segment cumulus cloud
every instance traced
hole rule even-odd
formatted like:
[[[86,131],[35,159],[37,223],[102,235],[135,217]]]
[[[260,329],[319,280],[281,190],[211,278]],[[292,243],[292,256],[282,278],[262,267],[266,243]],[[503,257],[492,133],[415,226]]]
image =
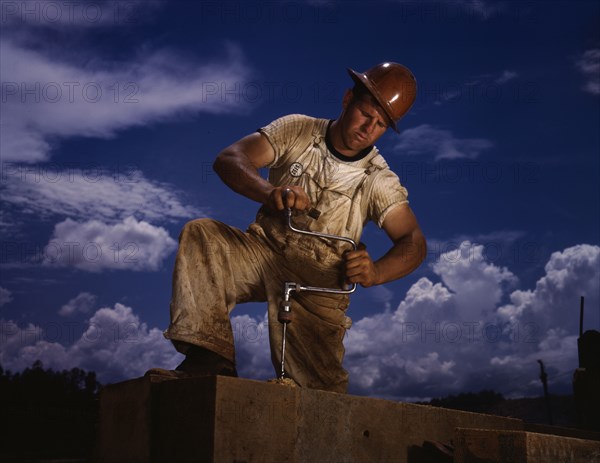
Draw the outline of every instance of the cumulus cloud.
[[[58,313],[62,316],[70,316],[77,313],[90,313],[94,306],[96,302],[97,297],[87,292],[82,292],[73,298],[66,304],[62,306]]]
[[[180,198],[181,194],[171,185],[146,178],[138,169],[128,167],[112,170],[103,168],[73,169],[48,165],[28,166],[6,163],[2,167],[2,182],[3,200],[6,205],[18,210],[22,217],[25,214],[39,218],[46,219],[56,215],[76,217],[83,220],[95,218],[107,222],[114,222],[131,216],[152,221],[174,220],[184,218],[205,216],[204,211],[189,205],[184,204]]]
[[[13,300],[11,291],[3,287],[0,287],[0,307],[1,307],[7,304]]]
[[[90,318],[88,327],[81,337],[67,353],[84,368],[101,372],[100,378],[124,378],[142,375],[148,368],[165,366],[169,368],[176,366],[181,357],[163,336],[162,331],[156,328],[148,328],[147,324],[140,321],[139,317],[133,313],[133,309],[117,302],[112,309],[108,307],[100,309]]]
[[[104,383],[120,381],[143,375],[146,370],[152,367],[174,368],[182,358],[157,328],[150,328],[140,320],[130,307],[117,303],[112,308],[107,307],[97,310],[86,324],[81,335],[70,346],[60,343],[73,334],[72,325],[62,327],[52,326],[52,335],[55,340],[49,341],[42,326],[30,325],[20,327],[12,321],[0,321],[2,336],[0,340],[0,364],[6,369],[17,371],[30,366],[35,360],[41,360],[46,367],[57,369],[70,369],[76,367],[97,372],[99,380]]]
[[[241,49],[231,44],[225,46],[220,59],[209,62],[200,62],[196,56],[184,56],[178,51],[165,49],[145,52],[122,63],[93,59],[84,65],[71,63],[65,58],[46,56],[43,51],[26,48],[5,37],[0,45],[3,64],[0,71],[4,117],[0,147],[5,162],[17,161],[31,163],[49,160],[52,144],[61,139],[76,136],[108,138],[127,128],[155,123],[181,114],[202,112],[217,114],[244,111],[245,100],[230,93],[249,79],[250,72],[245,64]]]
[[[587,305],[597,307],[600,301],[600,246],[578,245],[552,254],[545,268],[545,274],[532,290],[513,288],[519,282],[510,271],[485,260],[481,245],[462,243],[459,254],[453,251],[431,266],[441,282],[435,283],[425,276],[414,284],[396,310],[369,316],[355,322],[346,339],[346,366],[351,374],[351,391],[360,394],[376,395],[389,398],[416,397],[422,398],[490,388],[509,396],[540,394],[538,359],[542,359],[546,365],[552,390],[556,393],[569,391],[571,374],[577,363],[577,314],[568,308],[577,306],[580,294],[586,295]],[[503,303],[508,296],[511,304]]]
[[[442,259],[433,264],[432,268],[449,290],[453,292],[462,317],[468,319],[479,320],[492,312],[501,300],[505,285],[512,287],[518,282],[517,278],[507,269],[488,263],[484,257],[484,249],[482,245],[474,245],[466,240],[456,251],[445,254]]]
[[[423,383],[432,378],[432,376],[452,376],[451,368],[457,363],[451,360],[449,361],[440,362],[438,353],[434,352],[430,352],[424,357],[414,360],[407,360],[405,368],[408,376],[414,379],[418,383]]]
[[[583,90],[594,95],[600,95],[600,48],[596,48],[585,51],[576,61],[576,68],[582,73],[586,80]]]
[[[91,272],[97,272],[107,269],[131,270],[137,271],[148,270],[157,270],[168,255],[176,249],[177,244],[164,228],[155,226],[143,221],[138,221],[132,217],[127,217],[120,223],[110,225],[96,220],[80,222],[69,219],[59,223],[55,226],[53,235],[43,254],[44,264],[61,267],[68,266]]]
[[[16,371],[29,367],[38,359],[47,367],[57,369],[70,369],[76,367],[97,372],[99,379],[102,383],[111,383],[141,376],[150,368],[157,367],[171,369],[178,365],[183,358],[165,338],[159,328],[149,328],[130,307],[117,303],[112,307],[101,307],[86,321],[79,335],[72,322],[64,326],[54,323],[46,329],[42,326],[30,324],[22,327],[11,320],[0,320],[0,363],[4,369]],[[232,316],[231,323],[234,334],[240,376],[261,379],[275,378],[275,373],[270,360],[267,314],[262,318],[256,319],[247,315]]]
[[[434,127],[427,124],[423,124],[416,127],[404,130],[399,137],[399,141],[394,148],[395,152],[401,155],[433,155],[435,160],[448,159],[474,159],[480,156],[482,152],[493,147],[493,143],[489,140],[482,138],[457,138],[451,131]]]
[[[409,289],[404,300],[400,303],[395,312],[392,316],[392,320],[402,323],[409,322],[416,320],[423,321],[434,321],[441,318],[449,319],[449,313],[454,313],[454,309],[452,305],[455,295],[446,287],[439,283],[433,283],[427,277],[422,277]]]
[[[271,361],[269,342],[269,328],[267,314],[262,317],[255,318],[248,315],[236,315],[231,318],[231,324],[234,335],[236,350],[236,359],[238,374],[242,377],[265,380],[276,377]]]
[[[440,264],[433,269],[442,281],[434,282],[424,276],[412,286],[395,311],[385,311],[356,321],[347,334],[345,367],[350,371],[351,392],[393,399],[430,397],[486,388],[494,389],[508,396],[532,395],[540,392],[538,359],[544,359],[552,390],[558,392],[570,387],[570,375],[576,364],[576,338],[573,327],[563,329],[544,324],[541,318],[554,317],[553,311],[533,320],[518,317],[510,320],[498,310],[500,292],[515,300],[526,290],[509,290],[516,281],[509,271],[486,261],[478,245],[466,243],[460,248],[470,253],[446,256],[442,261],[455,263],[456,268]],[[238,371],[243,378],[268,379],[276,375],[271,364],[266,316],[256,317],[242,315],[231,317],[236,344]],[[595,260],[600,248],[586,245],[567,249],[552,256],[546,268],[547,274],[538,281],[538,287],[543,287],[546,278],[555,278],[559,268],[566,268],[570,281],[575,281],[582,272],[598,279],[599,268]],[[584,290],[590,296],[590,304],[597,303],[597,284],[591,278],[573,289],[569,285],[557,286],[555,295],[567,300],[574,299],[578,290]],[[479,297],[485,287],[497,304],[482,305]],[[528,300],[542,296],[535,288]],[[377,295],[387,300],[390,296],[386,293]]]
[[[30,323],[24,326],[20,326],[12,320],[8,320],[0,319],[0,364],[5,369],[21,370],[31,365],[33,362],[25,363],[20,363],[20,357],[24,349],[36,344],[42,340],[44,336],[44,330],[39,326]],[[59,350],[64,350],[63,345],[59,345]]]
[[[577,365],[577,316],[569,313],[569,307],[577,306],[580,294],[585,295],[589,306],[596,307],[600,304],[600,247],[588,245],[574,246],[552,254],[534,289],[509,289],[516,281],[511,272],[486,261],[477,245],[465,244],[460,249],[470,249],[473,254],[445,256],[444,265],[431,266],[440,282],[423,277],[413,285],[395,310],[389,310],[357,320],[347,334],[345,366],[350,371],[351,393],[394,399],[423,399],[460,392],[493,389],[509,397],[541,394],[538,359],[544,360],[552,393],[570,392],[572,371]],[[102,381],[116,381],[141,375],[150,366],[172,368],[182,359],[156,328],[149,329],[130,308],[119,303],[112,308],[105,307],[95,312],[86,325],[82,335],[67,346],[58,339],[48,340],[41,326],[31,325],[20,327],[13,321],[1,321],[0,362],[4,368],[16,370],[29,366],[38,358],[53,369],[78,367],[97,371]],[[244,378],[271,379],[275,374],[271,364],[266,316],[239,315],[231,318],[236,343],[238,370]],[[482,287],[486,290],[494,304],[481,303]],[[502,296],[509,296],[510,303],[504,303]]]
[[[466,242],[471,243],[472,247],[479,246],[484,246],[481,252],[486,261],[493,262],[508,258],[512,258],[529,262],[539,262],[540,249],[538,244],[530,241],[523,241],[526,236],[526,232],[519,230],[500,230],[491,232],[467,235],[461,234],[449,237],[443,240],[432,238],[427,240],[428,252],[428,261],[438,261],[442,255],[450,256],[454,261],[461,254],[460,247],[465,245]]]
[[[511,322],[518,321],[536,322],[543,331],[563,329],[570,334],[576,334],[578,330],[578,313],[577,308],[580,295],[585,295],[588,307],[598,307],[600,303],[600,247],[584,244],[568,248],[563,251],[553,253],[545,267],[545,275],[537,281],[535,290],[515,291],[510,295],[510,303],[502,306],[498,309],[498,313]]]

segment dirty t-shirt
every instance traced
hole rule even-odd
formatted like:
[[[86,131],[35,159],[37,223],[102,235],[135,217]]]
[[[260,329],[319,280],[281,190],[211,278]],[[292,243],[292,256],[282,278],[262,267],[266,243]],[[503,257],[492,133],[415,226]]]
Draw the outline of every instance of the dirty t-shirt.
[[[295,185],[302,187],[310,199],[312,208],[316,210],[309,214],[296,215],[292,221],[299,228],[347,237],[359,242],[365,223],[370,220],[381,227],[389,211],[400,204],[407,203],[407,191],[374,146],[353,158],[343,156],[327,143],[326,134],[331,121],[295,114],[277,119],[259,130],[268,140],[274,149],[275,157],[269,165],[269,181],[276,186]],[[263,206],[256,218],[263,228],[268,227],[270,222],[264,217],[273,217],[274,213]]]

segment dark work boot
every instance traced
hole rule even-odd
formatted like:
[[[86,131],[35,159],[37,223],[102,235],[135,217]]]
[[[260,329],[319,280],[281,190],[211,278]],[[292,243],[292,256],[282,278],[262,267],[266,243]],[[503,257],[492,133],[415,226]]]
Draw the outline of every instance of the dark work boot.
[[[184,372],[192,376],[198,376],[217,375],[237,377],[237,371],[233,362],[214,352],[198,346],[192,345],[186,353],[186,357],[181,364],[176,367],[175,370]]]
[[[212,351],[192,344],[186,353],[186,359],[173,370],[169,370],[158,368],[149,369],[144,376],[154,375],[175,378],[184,378],[214,376],[216,375],[236,377],[238,376],[235,364],[222,356]]]

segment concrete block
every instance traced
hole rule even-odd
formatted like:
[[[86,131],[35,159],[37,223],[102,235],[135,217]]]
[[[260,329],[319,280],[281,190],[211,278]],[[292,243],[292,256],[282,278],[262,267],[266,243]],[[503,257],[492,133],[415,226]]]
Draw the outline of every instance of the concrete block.
[[[340,462],[407,462],[410,448],[414,446],[421,446],[425,440],[434,440],[448,443],[453,439],[455,427],[481,427],[493,429],[522,429],[522,421],[510,418],[500,417],[364,397],[359,397],[313,390],[301,389],[298,419],[298,440],[296,446],[295,462],[331,461]],[[315,437],[315,430],[320,430],[321,437]]]
[[[155,410],[156,396],[161,379],[157,377],[141,378],[107,386],[100,392],[100,419],[96,444],[94,451],[94,460],[103,462],[126,463],[147,462],[151,460],[153,440],[153,411]]]
[[[275,384],[227,377],[217,377],[216,382],[214,429],[214,449],[212,462],[266,462],[281,463],[294,461],[294,453],[297,436],[296,422],[297,424],[298,396],[297,389]]]
[[[555,426],[533,423],[524,423],[524,431],[543,434],[550,434],[560,436],[577,438],[587,440],[593,440],[600,441],[600,433],[598,432],[577,428],[568,428],[559,426]]]
[[[101,394],[100,429],[95,461],[102,462],[244,462],[249,463],[270,462],[408,462],[411,447],[422,445],[424,440],[452,441],[456,427],[504,430],[523,430],[523,421],[514,419],[314,390],[289,387],[265,382],[218,376],[219,377],[160,381],[155,377],[143,378],[109,386]]]
[[[552,462],[569,463],[600,463],[600,443],[596,441],[522,431],[476,429],[456,429],[454,463],[548,463]]]

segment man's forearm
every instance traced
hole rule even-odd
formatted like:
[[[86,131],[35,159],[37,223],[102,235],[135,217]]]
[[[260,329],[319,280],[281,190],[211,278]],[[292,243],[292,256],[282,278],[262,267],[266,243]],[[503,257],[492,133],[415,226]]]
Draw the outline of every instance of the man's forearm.
[[[377,274],[377,280],[376,284],[383,284],[403,277],[411,273],[422,263],[426,256],[426,242],[421,232],[419,231],[396,242],[392,248],[381,258],[374,263]]]
[[[232,150],[220,152],[212,167],[225,184],[238,193],[265,205],[274,186],[266,180],[259,174],[258,170],[244,154]]]

